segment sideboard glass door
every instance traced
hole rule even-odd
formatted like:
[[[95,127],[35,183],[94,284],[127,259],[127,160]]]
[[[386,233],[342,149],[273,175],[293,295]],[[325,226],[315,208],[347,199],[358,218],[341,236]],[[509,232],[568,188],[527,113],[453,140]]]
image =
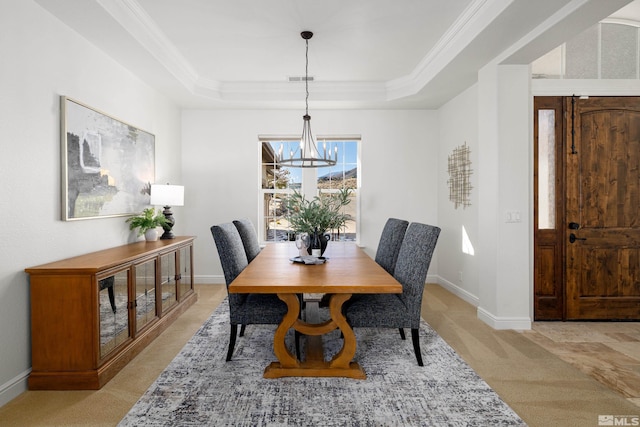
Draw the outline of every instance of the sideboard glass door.
[[[157,317],[156,296],[156,259],[153,259],[135,266],[135,290],[136,328],[136,332],[141,331],[146,325]]]
[[[107,354],[125,342],[130,338],[129,321],[127,305],[128,303],[128,289],[129,277],[128,270],[123,270],[112,275],[98,279],[99,295],[99,321],[100,343],[100,358],[104,358]]]
[[[172,307],[177,303],[176,272],[176,252],[172,252],[161,256],[160,262],[161,266],[161,280],[160,284],[162,303],[162,313],[163,315]]]
[[[179,257],[180,257],[179,262],[180,266],[179,285],[180,294],[179,297],[181,301],[193,288],[193,284],[191,280],[192,254],[191,255],[192,246],[180,248]]]

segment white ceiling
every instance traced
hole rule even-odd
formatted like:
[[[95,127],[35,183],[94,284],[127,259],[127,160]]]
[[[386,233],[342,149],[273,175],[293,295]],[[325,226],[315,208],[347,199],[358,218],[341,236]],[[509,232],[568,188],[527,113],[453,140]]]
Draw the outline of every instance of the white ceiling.
[[[141,78],[173,99],[183,108],[300,108],[304,106],[304,83],[287,81],[289,77],[305,76],[305,43],[299,33],[306,29],[315,33],[309,43],[309,75],[315,79],[309,85],[309,108],[436,108],[475,82],[478,69],[515,44],[503,58],[506,63],[528,63],[578,32],[627,4],[629,0],[254,0],[36,0],[40,5]],[[631,19],[638,11],[637,1],[617,14],[618,19]]]

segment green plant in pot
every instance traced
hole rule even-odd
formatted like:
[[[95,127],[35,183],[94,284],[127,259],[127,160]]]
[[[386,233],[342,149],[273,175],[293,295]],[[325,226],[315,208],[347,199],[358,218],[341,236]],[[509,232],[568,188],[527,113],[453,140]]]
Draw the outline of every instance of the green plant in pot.
[[[141,214],[131,217],[126,220],[129,224],[130,230],[138,229],[138,236],[145,235],[146,240],[150,241],[154,241],[158,239],[157,227],[161,227],[167,224],[167,221],[164,215],[160,212],[151,207],[143,210]]]
[[[287,204],[288,218],[291,229],[297,233],[308,233],[311,243],[316,238],[320,239],[321,252],[323,254],[331,235],[327,233],[333,230],[338,230],[345,226],[346,222],[351,219],[350,215],[345,213],[343,208],[351,202],[351,189],[343,189],[336,193],[324,193],[309,200],[296,191],[293,194],[288,200]],[[312,245],[307,249],[311,253]]]

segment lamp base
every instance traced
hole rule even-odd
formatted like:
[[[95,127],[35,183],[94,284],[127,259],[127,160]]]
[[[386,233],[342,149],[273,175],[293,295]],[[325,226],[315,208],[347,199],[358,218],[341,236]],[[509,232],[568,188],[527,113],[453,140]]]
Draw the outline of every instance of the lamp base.
[[[175,235],[173,234],[172,229],[175,223],[175,219],[173,217],[171,209],[169,206],[164,206],[163,214],[166,219],[166,224],[162,226],[164,232],[159,239],[174,239]]]
[[[161,235],[160,239],[173,239],[176,237],[170,229],[169,230],[165,230],[165,232]]]

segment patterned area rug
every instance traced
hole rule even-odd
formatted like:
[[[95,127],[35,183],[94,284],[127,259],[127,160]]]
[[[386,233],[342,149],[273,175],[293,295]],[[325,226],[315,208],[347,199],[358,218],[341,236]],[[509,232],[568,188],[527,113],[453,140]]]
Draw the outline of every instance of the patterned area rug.
[[[455,352],[426,322],[422,321],[420,336],[425,367],[418,367],[408,332],[407,340],[402,341],[397,330],[356,329],[358,346],[355,358],[367,373],[367,380],[336,378],[298,378],[264,379],[262,375],[265,367],[276,358],[271,347],[275,326],[252,325],[247,327],[244,337],[238,337],[232,362],[225,362],[229,336],[228,305],[225,299],[220,305],[122,420],[118,426],[402,426],[526,426],[515,413]],[[334,354],[341,346],[340,334],[336,331],[324,337],[325,355]],[[289,335],[288,345],[293,346],[293,334]]]

